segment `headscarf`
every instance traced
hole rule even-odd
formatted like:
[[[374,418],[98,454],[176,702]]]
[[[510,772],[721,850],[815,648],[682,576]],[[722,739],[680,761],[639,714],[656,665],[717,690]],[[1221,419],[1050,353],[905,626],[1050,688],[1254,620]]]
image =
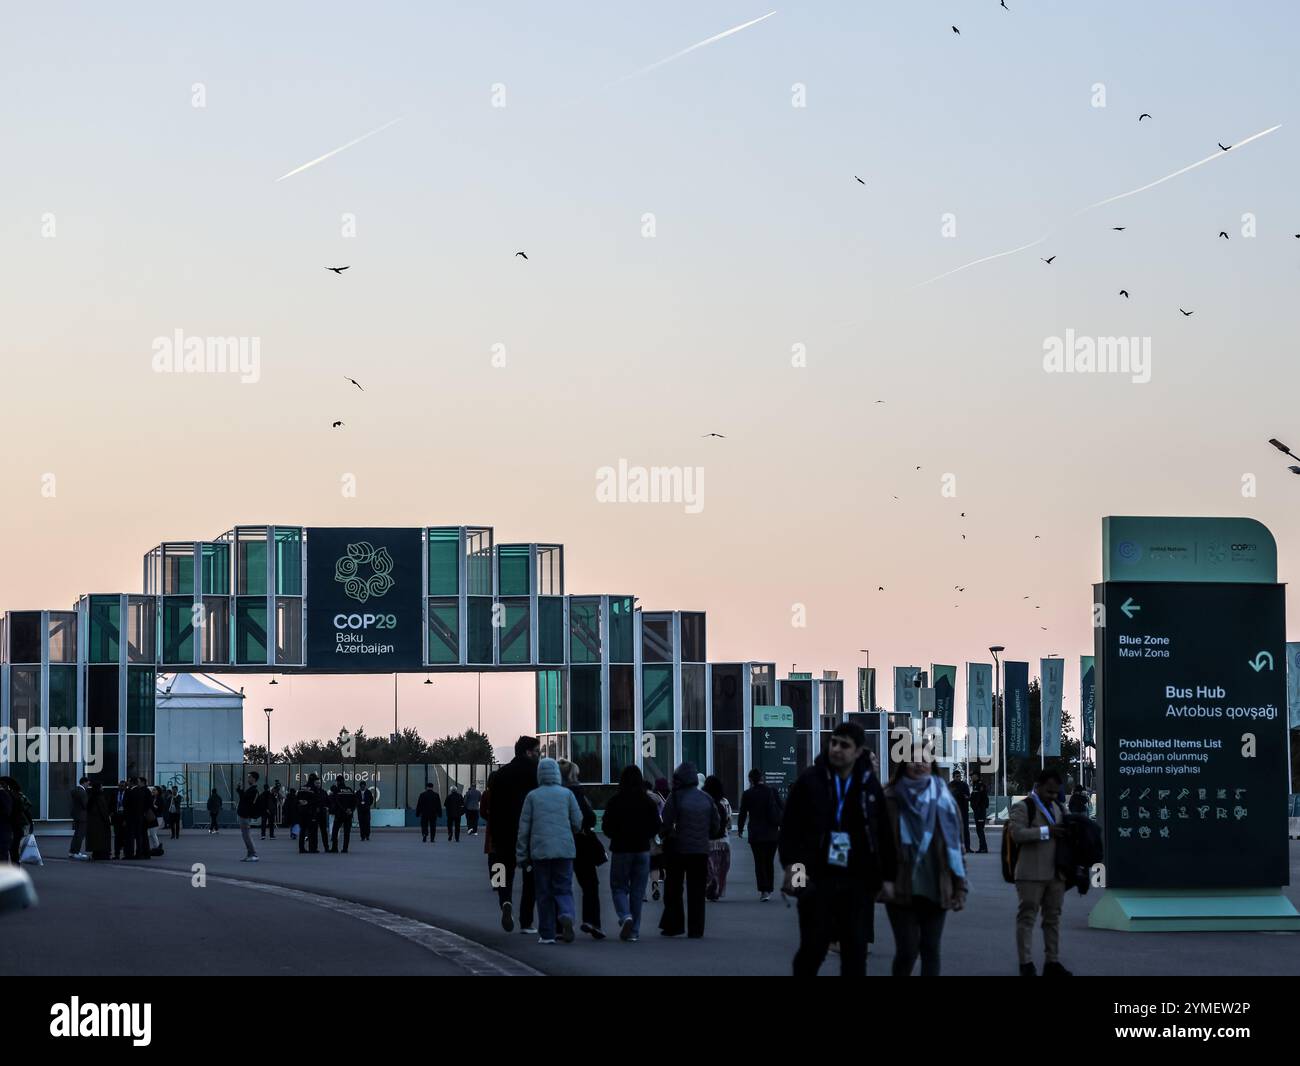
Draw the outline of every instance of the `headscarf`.
[[[915,779],[903,773],[896,779],[893,790],[898,804],[900,840],[905,850],[910,852],[914,869],[919,867],[931,844],[937,825],[939,826],[943,845],[946,849],[950,868],[956,876],[964,878],[965,874],[958,820],[959,816],[956,804],[944,783],[931,773]]]

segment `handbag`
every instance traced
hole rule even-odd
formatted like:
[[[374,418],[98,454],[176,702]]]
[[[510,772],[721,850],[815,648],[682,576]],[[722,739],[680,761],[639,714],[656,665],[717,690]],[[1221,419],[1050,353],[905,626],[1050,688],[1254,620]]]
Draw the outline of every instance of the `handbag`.
[[[597,836],[589,831],[578,834],[577,840],[578,859],[596,868],[608,862],[608,858],[605,848]]]
[[[26,863],[44,866],[43,858],[40,852],[34,832],[26,836],[22,844],[20,854],[20,863]]]

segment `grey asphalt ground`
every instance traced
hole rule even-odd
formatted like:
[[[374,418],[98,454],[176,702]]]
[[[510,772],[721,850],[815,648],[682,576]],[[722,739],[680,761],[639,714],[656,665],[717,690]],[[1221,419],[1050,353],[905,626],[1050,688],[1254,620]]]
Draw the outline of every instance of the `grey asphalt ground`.
[[[340,973],[452,975],[466,972],[467,961],[434,952],[408,935],[293,895],[271,894],[221,878],[284,886],[331,899],[351,901],[459,935],[550,975],[786,975],[797,943],[796,914],[779,900],[758,902],[748,844],[733,837],[733,862],[726,900],[708,905],[706,937],[697,941],[658,937],[659,903],[647,902],[639,944],[618,941],[607,883],[608,866],[600,868],[603,923],[610,937],[599,944],[582,935],[571,945],[538,945],[535,937],[502,931],[480,836],[423,845],[416,830],[376,830],[364,845],[354,835],[350,854],[300,855],[286,833],[257,844],[263,861],[244,864],[238,832],[186,831],[179,841],[164,840],[166,855],[145,862],[75,863],[65,860],[66,838],[45,838],[46,867],[30,868],[40,899],[38,907],[0,917],[0,974],[135,974]],[[1079,975],[1294,975],[1300,972],[1300,934],[1256,933],[1128,934],[1087,929],[1087,913],[1099,895],[1067,898],[1062,936],[1062,960]],[[1014,890],[1001,880],[996,833],[990,833],[991,854],[969,856],[971,895],[965,911],[949,916],[942,947],[946,976],[1014,975]],[[883,909],[877,907],[876,936],[868,973],[887,974],[893,941]],[[1292,841],[1290,898],[1300,906],[1300,842]],[[193,863],[204,863],[209,880],[206,888],[190,887]],[[831,955],[823,972],[835,972],[838,959]]]

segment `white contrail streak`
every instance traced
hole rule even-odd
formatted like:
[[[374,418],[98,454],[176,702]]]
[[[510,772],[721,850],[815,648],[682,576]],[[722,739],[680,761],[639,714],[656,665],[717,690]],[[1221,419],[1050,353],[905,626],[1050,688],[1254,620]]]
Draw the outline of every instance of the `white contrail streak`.
[[[707,46],[759,23],[777,14],[776,10],[760,17],[731,28],[690,46],[652,64],[608,84],[603,88],[608,89],[632,79],[637,78],[676,60],[694,51]]]
[[[1080,213],[1135,195],[1161,184],[1209,162],[1225,157],[1231,153],[1220,150],[1215,153],[1156,180],[1135,189],[1104,199],[1085,208]],[[1230,150],[1235,150],[1282,127],[1280,123],[1233,144]]]
[[[297,174],[345,150],[358,144],[372,136],[383,131],[401,121],[400,117],[396,118],[375,129],[368,132],[355,139],[316,158],[288,172],[274,181],[279,182]]]
[[[1051,236],[1051,231],[1043,237],[1024,245],[1005,251],[986,256],[964,264],[920,283],[912,287],[918,288],[982,263],[1014,254],[1043,243]]]
[[[1156,180],[1134,189],[1102,200],[1076,212],[1075,217],[1101,206],[1138,194],[1161,184],[1214,160],[1227,156],[1231,153],[1220,150],[1215,153]],[[1010,250],[983,257],[967,263],[919,283],[912,288],[918,288],[982,263],[1018,253],[1046,241],[1053,231],[1049,231],[1043,238]],[[1233,151],[1280,128],[1282,124],[1278,124],[1235,143],[1230,147]]]

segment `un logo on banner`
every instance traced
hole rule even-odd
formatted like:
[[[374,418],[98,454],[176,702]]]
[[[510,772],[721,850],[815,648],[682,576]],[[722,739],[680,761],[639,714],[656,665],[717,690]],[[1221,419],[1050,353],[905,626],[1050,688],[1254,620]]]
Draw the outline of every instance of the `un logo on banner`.
[[[1135,542],[1128,540],[1124,540],[1118,546],[1118,554],[1121,559],[1126,562],[1135,562],[1141,557],[1141,549]]]
[[[395,584],[391,574],[393,562],[386,547],[376,548],[366,541],[347,545],[346,554],[337,560],[335,568],[335,580],[342,583],[347,596],[361,603],[385,595]],[[362,570],[364,566],[368,572],[363,577]]]

